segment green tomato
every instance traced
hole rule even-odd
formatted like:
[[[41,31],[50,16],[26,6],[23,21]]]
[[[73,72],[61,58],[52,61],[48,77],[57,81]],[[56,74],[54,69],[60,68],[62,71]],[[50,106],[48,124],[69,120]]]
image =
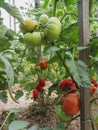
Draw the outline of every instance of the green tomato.
[[[58,117],[60,121],[65,122],[69,122],[72,118],[74,116],[71,116],[65,113],[62,108],[62,105],[57,105],[55,109],[55,113],[57,117]]]
[[[58,19],[55,17],[51,17],[49,20],[47,28],[47,36],[46,36],[48,41],[54,41],[59,35],[61,31],[61,24],[59,20],[60,19]]]
[[[38,24],[36,20],[29,19],[25,19],[27,20],[24,20],[24,24],[21,23],[19,26],[22,32],[27,33],[28,32],[32,32]]]
[[[46,14],[42,14],[39,19],[39,22],[43,25],[47,24],[49,18],[48,17]]]
[[[49,24],[52,23],[57,24],[55,25],[61,26],[61,23],[59,19],[55,17],[51,17],[49,20]]]
[[[26,33],[24,36],[24,41],[27,45],[32,46],[31,35],[31,33]]]
[[[44,33],[42,32],[35,32],[31,33],[26,33],[24,36],[24,42],[28,45],[32,47],[35,47],[43,44],[44,43],[43,38]]]
[[[48,42],[49,41],[54,41],[59,35],[61,31],[61,26],[56,25],[58,24],[50,23],[47,28],[48,28],[47,35]]]

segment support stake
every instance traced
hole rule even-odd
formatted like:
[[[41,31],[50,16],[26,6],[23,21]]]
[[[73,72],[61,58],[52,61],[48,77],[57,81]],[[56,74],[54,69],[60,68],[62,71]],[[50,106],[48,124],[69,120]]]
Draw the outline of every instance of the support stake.
[[[79,9],[78,19],[79,23],[79,42],[80,46],[88,46],[89,44],[89,0],[80,0],[78,6],[79,6],[78,10]],[[85,88],[81,87],[80,90],[80,99],[81,103],[80,118],[80,122],[81,130],[91,130],[90,112],[90,95],[89,88]],[[88,66],[89,62],[89,49],[86,49],[80,52],[80,59],[86,63]]]

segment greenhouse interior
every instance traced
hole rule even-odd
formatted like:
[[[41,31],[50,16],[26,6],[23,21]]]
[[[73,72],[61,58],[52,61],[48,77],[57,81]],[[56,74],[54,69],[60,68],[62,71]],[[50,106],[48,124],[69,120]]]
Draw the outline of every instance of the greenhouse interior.
[[[0,0],[0,130],[98,130],[98,0]]]

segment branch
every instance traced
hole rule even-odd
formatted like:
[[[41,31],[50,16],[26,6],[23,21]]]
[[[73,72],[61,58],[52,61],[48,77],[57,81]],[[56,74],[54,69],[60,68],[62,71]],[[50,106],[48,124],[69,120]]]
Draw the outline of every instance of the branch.
[[[26,47],[23,51],[23,54],[18,67],[15,69],[18,70],[20,68],[23,61],[24,56],[27,48]]]
[[[56,12],[56,7],[58,0],[54,0],[54,4],[53,11],[53,16],[55,16]]]
[[[90,103],[92,103],[96,100],[98,100],[98,98],[95,98],[91,100]]]
[[[65,17],[67,15],[72,15],[76,17],[78,17],[78,15],[71,13],[65,13],[61,19],[61,23],[62,21]]]
[[[70,122],[74,120],[80,116],[80,115],[81,114],[77,115],[76,116],[71,119],[73,120],[70,120],[70,121],[65,128],[66,129],[67,129],[70,123]]]
[[[74,81],[74,77],[71,75],[69,70],[63,59],[61,55],[57,50],[56,52],[57,54],[64,67],[68,73],[70,77],[71,77],[78,89],[79,87],[75,80]],[[52,42],[52,45],[55,46],[54,42]]]

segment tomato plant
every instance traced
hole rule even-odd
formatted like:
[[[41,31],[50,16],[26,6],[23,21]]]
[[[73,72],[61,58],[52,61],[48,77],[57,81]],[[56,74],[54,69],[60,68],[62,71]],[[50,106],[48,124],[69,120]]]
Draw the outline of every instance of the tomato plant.
[[[0,98],[3,102],[7,103],[7,94],[5,90],[9,90],[10,95],[15,102],[17,102],[16,98],[17,99],[21,97],[25,90],[27,97],[32,99],[32,107],[37,101],[37,105],[40,105],[41,108],[50,103],[50,98],[53,92],[54,92],[58,95],[52,100],[52,104],[57,105],[57,102],[60,106],[60,111],[56,113],[62,123],[62,121],[66,124],[67,121],[77,114],[80,108],[79,103],[79,99],[76,95],[75,98],[77,100],[74,100],[74,96],[69,96],[79,94],[80,87],[85,87],[90,89],[91,97],[91,102],[95,102],[94,94],[97,93],[98,87],[98,55],[97,49],[98,47],[98,37],[97,33],[98,27],[96,18],[96,14],[97,6],[98,2],[96,0],[96,6],[92,1],[92,5],[90,2],[90,43],[89,66],[87,66],[84,62],[79,59],[79,53],[83,50],[87,49],[88,47],[79,46],[78,31],[78,18],[77,1],[75,0],[71,1],[65,0],[60,1],[58,0],[41,1],[40,9],[34,8],[31,4],[26,13],[26,15],[31,18],[36,18],[33,20],[24,20],[20,14],[19,10],[10,5],[3,0],[0,2],[0,7],[4,9],[12,16],[16,18],[19,22],[20,28],[19,32],[15,32],[4,25],[2,19],[0,19],[0,65],[1,63],[0,70]],[[18,82],[22,87],[23,91],[19,91],[13,94],[12,86]],[[61,116],[61,103],[64,111],[62,113],[70,115]],[[46,84],[48,81],[51,83],[47,88]],[[37,51],[38,47],[41,47],[41,52]],[[97,115],[95,118],[93,116],[90,118],[97,120]],[[41,55],[41,59],[39,60],[38,54]],[[91,81],[92,77],[96,79],[96,80]],[[64,95],[63,104],[61,99]],[[98,124],[95,120],[94,124]],[[74,109],[70,110],[71,106]],[[57,114],[60,112],[60,115]]]

